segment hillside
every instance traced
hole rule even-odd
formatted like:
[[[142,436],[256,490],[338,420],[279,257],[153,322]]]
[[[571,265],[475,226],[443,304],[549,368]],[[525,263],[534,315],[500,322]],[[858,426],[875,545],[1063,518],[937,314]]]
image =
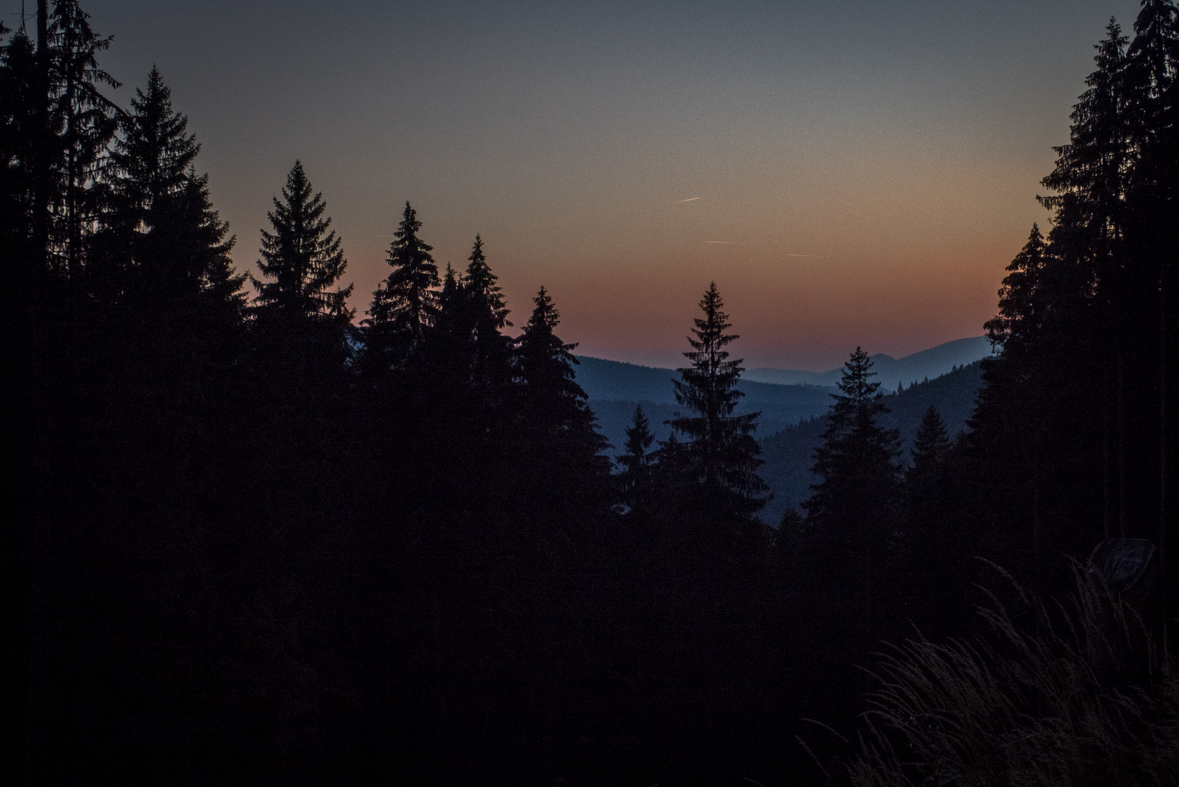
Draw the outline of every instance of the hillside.
[[[927,379],[933,379],[951,371],[954,367],[968,365],[991,354],[991,344],[985,336],[955,340],[897,359],[885,354],[872,355],[873,368],[877,375],[876,379],[884,389],[894,389],[900,384],[908,385]],[[785,385],[802,384],[833,386],[837,384],[842,374],[842,367],[822,372],[814,372],[788,369],[756,368],[748,370],[743,377],[748,380]]]
[[[911,448],[921,417],[931,404],[937,407],[952,438],[967,428],[966,423],[972,414],[977,393],[982,384],[980,365],[976,362],[926,382],[919,383],[901,392],[885,395],[885,402],[890,411],[880,419],[885,428],[899,429],[902,443],[902,461],[908,462]],[[775,495],[762,512],[763,521],[776,525],[784,511],[790,507],[798,507],[811,493],[810,486],[819,480],[810,470],[813,463],[813,452],[821,443],[821,436],[826,428],[826,417],[820,416],[787,428],[762,440],[764,465],[759,472]]]
[[[636,405],[642,404],[657,440],[666,440],[671,430],[663,423],[672,418],[679,407],[675,401],[672,379],[679,379],[675,370],[647,367],[581,356],[575,371],[577,381],[589,396],[590,406],[598,417],[600,429],[614,447],[610,452],[611,457],[621,452],[626,430],[631,424]],[[745,394],[736,410],[737,414],[760,412],[757,435],[761,436],[771,434],[794,425],[800,421],[826,412],[834,388],[805,385],[781,385],[740,380],[737,387]]]

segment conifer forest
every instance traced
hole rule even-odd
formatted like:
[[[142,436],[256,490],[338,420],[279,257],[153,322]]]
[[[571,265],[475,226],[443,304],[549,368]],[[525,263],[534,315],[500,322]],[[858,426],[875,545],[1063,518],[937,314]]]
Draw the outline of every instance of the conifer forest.
[[[882,420],[888,407],[863,349],[848,357],[810,462],[817,479],[802,505],[770,518],[757,413],[739,413],[739,314],[729,314],[718,286],[702,280],[673,394],[680,406],[665,441],[639,406],[622,445],[608,445],[577,377],[576,338],[562,330],[560,305],[538,281],[530,304],[508,304],[496,277],[492,226],[471,240],[465,265],[441,267],[431,254],[429,218],[407,203],[381,232],[392,232],[383,281],[352,281],[331,202],[299,160],[275,176],[266,228],[229,227],[216,210],[196,139],[162,74],[108,74],[102,61],[116,43],[78,0],[39,0],[28,25],[0,27],[0,331],[4,373],[5,575],[10,588],[5,684],[14,745],[7,747],[6,784],[933,785],[1175,785],[1179,776],[1179,483],[1179,14],[1174,0],[1144,0],[1131,28],[1111,20],[1043,187],[1049,218],[1019,237],[986,333],[994,347],[966,431],[953,435],[936,407],[925,411],[910,450]],[[260,249],[250,272],[233,263],[234,245]],[[373,294],[362,314],[348,306],[355,290]]]

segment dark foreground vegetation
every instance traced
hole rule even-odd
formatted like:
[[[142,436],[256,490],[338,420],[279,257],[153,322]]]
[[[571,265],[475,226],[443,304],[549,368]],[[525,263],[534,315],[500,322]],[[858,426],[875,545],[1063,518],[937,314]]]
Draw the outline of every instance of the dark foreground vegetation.
[[[812,460],[818,482],[799,509],[766,524],[755,414],[734,415],[741,362],[728,359],[729,323],[715,286],[706,290],[676,392],[681,408],[669,440],[656,444],[640,411],[624,445],[608,450],[572,373],[572,345],[558,338],[559,312],[542,287],[516,335],[478,236],[464,271],[439,271],[408,203],[389,250],[389,272],[358,325],[346,304],[345,259],[322,198],[296,161],[273,205],[255,280],[233,270],[230,232],[214,210],[195,144],[155,69],[125,111],[106,97],[117,85],[98,63],[107,45],[74,1],[40,2],[35,31],[5,31],[0,68],[0,316],[3,322],[5,573],[12,586],[5,699],[17,731],[4,768],[16,782],[556,784],[816,784],[1165,783],[1175,757],[1175,686],[1160,648],[1163,621],[1175,610],[1174,435],[1179,204],[1179,32],[1171,0],[1145,0],[1130,43],[1112,22],[1043,201],[1055,214],[1047,237],[1037,229],[1011,265],[989,333],[1003,354],[983,363],[984,386],[967,434],[952,442],[936,409],[927,410],[909,455],[902,456],[864,352],[851,355]],[[1134,538],[1144,569],[1131,588],[1071,566],[1108,538]],[[899,642],[923,632],[869,675],[885,640]],[[1078,593],[1082,623],[1052,602]]]

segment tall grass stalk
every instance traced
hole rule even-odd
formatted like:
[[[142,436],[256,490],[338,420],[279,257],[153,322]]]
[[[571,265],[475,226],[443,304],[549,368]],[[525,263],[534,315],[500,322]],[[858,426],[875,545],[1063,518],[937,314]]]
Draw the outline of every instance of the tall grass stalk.
[[[922,637],[891,649],[874,673],[880,687],[870,695],[860,753],[849,762],[847,776],[858,787],[911,785],[925,787],[1108,785],[1179,785],[1179,683],[1165,642],[1152,641],[1150,629],[1130,605],[1103,586],[1096,572],[1076,566],[1077,591],[1070,604],[1050,607],[1017,589],[1020,603],[1030,615],[1019,615],[1020,625],[992,593],[987,608],[982,610],[987,633],[972,640],[937,644]]]

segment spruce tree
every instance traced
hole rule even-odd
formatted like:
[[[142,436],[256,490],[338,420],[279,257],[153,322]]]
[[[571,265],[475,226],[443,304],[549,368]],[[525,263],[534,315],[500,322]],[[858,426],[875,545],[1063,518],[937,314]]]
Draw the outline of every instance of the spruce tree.
[[[437,306],[432,324],[425,334],[424,355],[431,374],[433,386],[443,385],[451,389],[468,387],[467,370],[470,338],[467,315],[467,301],[463,289],[453,268],[448,263],[441,288],[437,295]]]
[[[206,176],[197,176],[192,166],[200,148],[193,135],[187,134],[187,117],[172,110],[170,91],[154,66],[149,75],[146,93],[137,89],[131,112],[123,116],[110,163],[110,204],[104,216],[108,272],[116,280],[106,283],[113,295],[127,293],[141,304],[150,301],[159,306],[200,299],[234,314],[240,308],[242,297],[239,292],[244,277],[234,275],[229,254],[234,240],[210,203]]]
[[[100,91],[102,86],[116,88],[120,85],[98,65],[97,55],[109,47],[111,38],[97,35],[76,0],[58,0],[50,13],[47,2],[38,4],[36,49],[22,27],[4,45],[0,73],[0,113],[3,117],[0,145],[3,172],[0,176],[0,224],[5,234],[7,256],[18,252],[37,276],[52,272],[62,280],[73,279],[74,295],[82,295],[81,282],[91,231],[103,207],[104,191],[100,186],[109,145],[115,130],[117,107]]]
[[[762,463],[759,457],[760,449],[753,436],[759,414],[732,415],[743,393],[735,387],[742,370],[740,360],[728,360],[729,354],[724,348],[739,337],[724,332],[731,327],[716,285],[712,283],[699,304],[705,316],[694,320],[694,338],[688,337],[692,350],[683,354],[692,365],[678,370],[682,379],[674,381],[676,400],[692,415],[679,415],[668,423],[686,438],[683,447],[689,471],[706,490],[706,494],[717,499],[723,507],[738,515],[751,516],[765,504],[762,496],[768,488],[755,471]]]
[[[534,300],[535,308],[516,345],[514,366],[521,431],[523,435],[526,485],[531,488],[530,497],[546,506],[565,507],[588,494],[595,504],[603,504],[609,473],[609,459],[602,453],[609,445],[597,429],[595,416],[587,403],[588,397],[576,381],[573,367],[579,361],[571,354],[577,343],[566,344],[553,332],[561,317],[546,289],[542,286]]]
[[[577,343],[565,343],[553,332],[560,320],[560,314],[545,288],[541,287],[534,300],[535,308],[518,341],[515,356],[515,374],[527,408],[530,428],[553,438],[581,428],[587,417],[592,421],[592,417],[586,404],[588,397],[576,382],[573,367],[579,363],[572,353]]]
[[[388,252],[387,261],[393,270],[374,293],[367,320],[366,353],[368,367],[375,372],[384,373],[404,365],[421,350],[427,331],[437,318],[439,277],[437,266],[430,254],[432,247],[419,238],[421,223],[411,205],[407,201],[402,219]]]
[[[1179,12],[1173,0],[1142,0],[1141,9],[1134,23],[1135,36],[1126,53],[1126,99],[1132,123],[1135,143],[1143,148],[1152,144],[1163,126],[1165,105],[1163,98],[1179,74]]]
[[[931,404],[926,410],[918,427],[912,451],[913,464],[909,476],[920,476],[929,474],[945,461],[951,446],[944,422],[936,407]]]
[[[1112,18],[1107,27],[1107,38],[1097,46],[1096,69],[1086,80],[1087,89],[1073,110],[1069,144],[1054,148],[1058,158],[1053,172],[1043,179],[1043,185],[1056,193],[1038,198],[1043,205],[1057,213],[1055,235],[1064,241],[1069,233],[1082,232],[1083,238],[1070,241],[1101,244],[1101,256],[1092,262],[1102,267],[1090,275],[1109,275],[1111,244],[1121,233],[1125,178],[1132,155],[1126,88],[1126,39],[1116,21]]]
[[[883,430],[877,419],[888,410],[879,391],[880,383],[873,381],[872,360],[858,346],[845,365],[838,386],[840,394],[832,394],[834,400],[827,417],[828,426],[822,437],[824,444],[816,450],[813,471],[821,478],[814,495],[803,504],[810,517],[821,519],[850,505],[869,513],[883,514],[893,493],[898,471],[894,461],[899,452],[899,436],[896,430]]]
[[[899,453],[899,438],[896,430],[886,430],[878,425],[878,418],[888,411],[877,382],[872,381],[872,362],[866,353],[858,346],[846,364],[827,418],[828,426],[822,436],[823,444],[816,450],[813,471],[822,480],[813,487],[814,493],[802,506],[831,544],[857,544],[878,559],[889,538],[889,530],[895,512],[898,472],[895,460]]]
[[[190,170],[181,193],[168,203],[168,214],[160,218],[160,227],[172,226],[173,238],[167,245],[171,253],[179,257],[175,264],[175,282],[183,282],[189,296],[195,290],[199,301],[208,309],[219,311],[224,316],[235,323],[243,309],[245,297],[241,290],[247,275],[235,273],[230,253],[236,239],[229,235],[228,223],[221,220],[210,199],[207,175],[197,175]]]
[[[905,591],[908,615],[927,634],[946,630],[965,606],[963,597],[969,585],[970,572],[967,563],[973,550],[971,526],[955,509],[961,502],[955,489],[952,453],[954,449],[939,411],[932,404],[922,417],[911,451],[912,463],[905,476],[906,515],[903,530],[904,565],[908,565],[901,582]]]
[[[36,261],[32,229],[34,224],[34,169],[38,145],[44,143],[38,132],[38,98],[36,89],[37,65],[33,44],[22,28],[18,29],[0,49],[0,243],[6,251],[4,264],[0,268],[0,290],[7,296],[26,293],[32,283]]]
[[[1129,518],[1123,515],[1123,531],[1128,519],[1153,520],[1154,526],[1132,535],[1146,535],[1156,540],[1163,577],[1173,577],[1179,563],[1174,545],[1174,442],[1171,434],[1175,408],[1174,370],[1179,359],[1176,317],[1179,312],[1179,286],[1175,251],[1179,243],[1179,10],[1173,0],[1143,0],[1134,25],[1135,36],[1127,51],[1127,92],[1139,160],[1129,179],[1132,216],[1126,252],[1133,295],[1126,299],[1125,321],[1135,328],[1135,356],[1128,358],[1127,409],[1143,427],[1127,439],[1137,452],[1137,472],[1129,471],[1133,488],[1126,493],[1128,501],[1151,501],[1149,509]],[[1179,605],[1179,591],[1172,589],[1167,605]]]
[[[822,591],[839,612],[848,635],[863,647],[883,634],[881,612],[894,608],[895,597],[899,591],[897,538],[900,521],[899,470],[895,462],[900,450],[897,431],[882,429],[877,420],[887,411],[868,355],[858,346],[844,367],[828,416],[822,445],[815,450],[813,471],[820,479],[811,497],[801,504],[807,513],[807,538],[803,546],[814,573],[813,578],[824,586]]]
[[[493,402],[510,377],[509,365],[511,352],[510,341],[501,331],[512,324],[507,320],[508,312],[496,276],[491,270],[485,258],[481,237],[477,234],[462,283],[466,313],[471,334],[470,381],[474,389]]]
[[[89,17],[75,0],[57,0],[46,29],[47,47],[44,55],[48,96],[48,126],[38,139],[44,148],[38,162],[41,179],[37,221],[44,221],[44,239],[49,267],[77,283],[81,282],[90,232],[102,208],[103,190],[98,187],[106,161],[108,148],[116,129],[116,107],[98,90],[102,84],[116,89],[120,84],[98,66],[97,55],[109,47],[111,39],[94,33],[88,21]]]
[[[1144,0],[1130,45],[1113,20],[1097,49],[1096,66],[1073,113],[1069,144],[1059,148],[1056,167],[1043,183],[1055,193],[1041,200],[1056,212],[1034,287],[1005,287],[999,317],[988,326],[988,333],[1005,338],[1003,356],[983,364],[986,385],[980,396],[969,444],[987,455],[988,484],[1003,491],[993,496],[993,521],[1012,523],[1009,532],[994,540],[1021,544],[1017,554],[998,556],[1009,568],[1031,553],[1038,576],[1050,551],[1064,551],[1082,559],[1100,534],[1131,534],[1132,523],[1163,519],[1167,489],[1167,372],[1173,344],[1174,283],[1172,279],[1176,218],[1173,206],[1174,156],[1164,152],[1166,94],[1174,82],[1177,40],[1175,7],[1171,0]],[[1026,318],[1030,304],[1036,315],[1021,334],[1017,313]]]
[[[920,421],[911,452],[912,463],[905,475],[905,480],[908,503],[910,546],[919,552],[932,546],[921,547],[920,541],[931,542],[938,541],[941,533],[949,524],[938,512],[944,473],[949,461],[952,446],[944,422],[935,406],[930,405]]]
[[[445,325],[449,328],[454,319],[463,308],[463,294],[457,275],[448,262],[442,281],[442,287],[438,294],[438,311],[435,321],[435,326]]]
[[[260,270],[270,281],[253,281],[258,292],[255,310],[260,320],[276,318],[289,323],[329,322],[344,329],[353,314],[345,304],[353,286],[332,289],[342,276],[347,264],[342,251],[342,242],[330,228],[331,219],[325,216],[326,206],[320,193],[314,193],[300,162],[296,161],[281,192],[283,199],[273,198],[274,210],[267,214],[274,232],[262,231]]]
[[[618,479],[622,500],[632,511],[638,510],[641,514],[650,505],[652,490],[652,465],[654,457],[650,449],[654,439],[641,405],[637,405],[633,415],[632,425],[626,429],[625,453],[615,457],[621,468]]]
[[[462,284],[472,305],[478,324],[494,327],[497,331],[513,324],[507,320],[508,312],[498,282],[498,277],[492,272],[484,254],[482,237],[477,234]]]
[[[115,208],[122,219],[136,229],[150,230],[153,226],[152,215],[163,203],[183,190],[188,172],[200,150],[194,135],[187,133],[187,117],[173,110],[170,90],[165,84],[157,67],[153,66],[148,76],[146,92],[136,88],[136,95],[131,102],[131,111],[120,120],[120,135],[116,140],[110,163],[115,171],[113,185]]]
[[[1004,347],[1010,341],[1026,341],[1034,335],[1044,317],[1047,295],[1044,291],[1045,266],[1047,262],[1047,247],[1038,226],[1034,223],[1028,241],[1020,252],[1007,267],[1008,273],[999,292],[999,315],[984,324],[986,332],[993,345]]]

